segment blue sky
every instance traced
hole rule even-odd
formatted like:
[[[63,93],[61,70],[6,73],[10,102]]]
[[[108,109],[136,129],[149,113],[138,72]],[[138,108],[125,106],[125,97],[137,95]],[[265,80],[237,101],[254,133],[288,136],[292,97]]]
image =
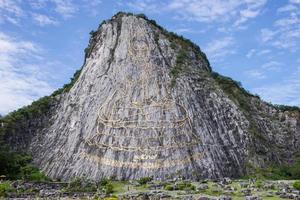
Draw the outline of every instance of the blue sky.
[[[253,93],[258,94],[266,101],[277,104],[300,105],[300,0],[148,0],[30,0],[0,0],[0,113],[5,114],[22,106],[28,104],[42,96],[51,94],[53,91],[69,81],[75,70],[80,68],[83,62],[84,54],[84,48],[88,45],[89,32],[96,29],[103,19],[107,19],[119,11],[125,11],[137,13],[144,13],[159,24],[171,31],[177,32],[197,43],[207,55],[212,65],[213,70],[241,82],[245,88]]]

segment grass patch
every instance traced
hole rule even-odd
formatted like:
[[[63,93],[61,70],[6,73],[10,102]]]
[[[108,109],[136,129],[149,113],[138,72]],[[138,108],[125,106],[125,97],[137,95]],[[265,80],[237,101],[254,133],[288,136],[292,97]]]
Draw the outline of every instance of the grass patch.
[[[153,178],[151,177],[144,177],[140,178],[139,180],[137,180],[140,185],[144,185],[153,180]]]
[[[128,189],[128,182],[126,181],[112,181],[111,183],[113,186],[113,190],[114,188],[113,194],[117,194],[126,192]]]
[[[1,183],[0,184],[0,197],[6,197],[8,192],[10,192],[12,189],[10,185],[10,182],[6,181]]]
[[[298,189],[296,190],[300,190],[300,181],[295,181],[293,184],[293,188]]]

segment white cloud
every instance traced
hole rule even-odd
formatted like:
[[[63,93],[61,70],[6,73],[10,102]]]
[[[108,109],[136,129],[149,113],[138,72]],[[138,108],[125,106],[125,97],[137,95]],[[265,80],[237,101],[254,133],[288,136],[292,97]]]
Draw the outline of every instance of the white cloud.
[[[0,32],[0,80],[1,84],[0,97],[0,113],[5,114],[22,106],[28,104],[39,97],[43,96],[50,93],[53,89],[47,82],[42,79],[45,75],[39,67],[34,64],[33,60],[39,60],[40,58],[39,53],[41,50],[37,45],[31,42],[27,41],[19,41],[16,39],[9,36],[4,33]],[[29,59],[32,63],[27,63]]]
[[[264,86],[256,88],[252,91],[258,94],[265,100],[271,102],[275,104],[280,104],[295,105],[300,106],[300,78],[299,80],[300,75],[300,71],[297,72],[297,73],[293,75],[278,83],[278,82],[274,84],[268,84]]]
[[[290,3],[300,4],[300,0],[290,0]]]
[[[246,75],[251,78],[258,79],[263,79],[267,78],[267,75],[265,75],[270,73],[270,71],[280,71],[281,68],[279,67],[283,64],[282,63],[275,61],[270,61],[264,64],[259,68],[249,70],[245,72]],[[252,52],[258,55],[260,52],[250,50],[249,52],[251,53]],[[254,50],[253,48],[252,50]]]
[[[198,1],[194,0],[171,0],[168,5],[168,9],[177,12],[184,18],[190,20],[198,21],[203,22],[221,21],[231,19],[229,18],[233,16],[231,15],[236,15],[236,8],[240,6],[240,2],[238,1],[233,1],[213,0],[209,1],[201,0]]]
[[[76,6],[73,2],[72,0],[49,0],[55,4],[55,11],[63,16],[63,17],[68,18],[72,17],[76,12],[78,10]]]
[[[257,55],[259,55],[259,56],[267,54],[271,52],[271,50],[269,49],[264,49],[262,50],[258,52],[257,51]]]
[[[96,17],[97,15],[101,13],[101,10],[100,5],[102,4],[102,0],[83,0],[83,4],[85,9],[89,15]]]
[[[29,2],[30,6],[34,9],[40,9],[45,7],[47,3],[47,0],[29,0]]]
[[[236,27],[244,23],[250,19],[255,17],[259,15],[267,0],[246,0],[242,1],[238,0],[171,0],[160,2],[155,1],[151,0],[135,0],[126,4],[132,8],[140,12],[155,12],[159,13],[164,12],[171,12],[175,15],[177,15],[176,19],[182,19],[191,21],[206,22],[224,22],[233,21]]]
[[[261,39],[264,43],[265,42],[272,40],[276,34],[276,32],[268,29],[262,29],[261,32]]]
[[[251,49],[251,51],[250,49],[246,55],[247,58],[250,58],[255,54],[256,50],[255,49]]]
[[[59,22],[54,19],[48,16],[40,14],[33,14],[33,18],[36,23],[41,26],[50,25],[57,25],[58,23]]]
[[[76,5],[72,0],[30,0],[26,1],[14,0],[0,0],[0,23],[4,23],[7,22],[12,23],[16,25],[20,24],[20,20],[25,18],[31,15],[31,13],[26,6],[30,6],[33,9],[41,9],[47,6],[49,7],[47,9],[55,10],[54,11],[59,14],[66,19],[71,17],[75,14],[78,9],[77,6],[90,6],[94,8],[98,3],[102,2],[99,0],[94,0],[88,1],[84,0]],[[41,26],[53,24],[57,24],[57,21],[52,18],[52,17],[40,14],[33,14],[33,19],[37,24]],[[49,6],[53,5],[54,7]]]
[[[233,47],[234,43],[234,39],[231,37],[226,37],[218,40],[215,40],[211,42],[206,45],[205,51],[210,59],[215,60],[221,59],[228,55],[236,53]]]
[[[267,29],[262,29],[261,32],[261,37],[262,41],[277,48],[292,51],[290,52],[295,52],[299,47],[298,42],[299,44],[300,34],[300,13],[298,7],[294,4],[290,4],[293,3],[297,3],[299,2],[294,0],[287,4],[277,10],[280,17],[274,22],[272,27]]]
[[[273,70],[277,71],[280,70],[280,65],[281,67],[282,63],[275,61],[272,61],[268,62],[262,65],[262,68],[268,70]]]
[[[274,25],[277,26],[285,28],[287,28],[292,25],[299,24],[300,20],[296,15],[291,15],[290,17],[282,18],[276,21],[275,21]]]
[[[252,78],[257,79],[265,79],[266,77],[265,73],[263,71],[255,69],[251,70],[246,71],[246,75]]]
[[[284,6],[279,8],[277,11],[277,12],[281,13],[279,12],[284,12],[297,11],[298,9],[295,5],[289,4],[288,4]]]
[[[205,33],[206,29],[201,30],[197,30],[190,28],[176,28],[178,29],[173,29],[172,31],[180,34],[183,33]]]
[[[7,22],[13,23],[14,24],[18,24],[19,20],[24,14],[23,10],[22,9],[19,4],[19,1],[7,0],[0,0],[0,23]]]
[[[295,72],[288,76],[280,82],[278,81],[272,84],[269,83],[263,86],[259,87],[253,89],[253,92],[258,94],[265,100],[274,104],[282,104],[294,106],[300,106],[300,78],[299,80],[300,74],[300,67],[298,67]]]
[[[158,13],[164,10],[165,11],[167,11],[166,6],[165,4],[158,3],[152,0],[136,0],[132,2],[128,2],[127,5],[135,10],[139,12],[149,12]]]
[[[267,0],[247,0],[246,3],[247,8],[240,11],[240,15],[238,20],[234,23],[235,26],[239,26],[240,24],[244,23],[250,19],[253,18],[257,17],[261,12],[262,9],[267,2]]]
[[[247,58],[252,58],[254,56],[261,56],[269,53],[272,51],[269,49],[258,50],[256,49],[250,49],[246,55]]]

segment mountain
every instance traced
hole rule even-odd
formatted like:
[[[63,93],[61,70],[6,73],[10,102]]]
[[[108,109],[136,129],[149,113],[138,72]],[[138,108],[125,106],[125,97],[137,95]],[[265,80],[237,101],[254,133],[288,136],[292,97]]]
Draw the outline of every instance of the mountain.
[[[113,177],[117,179],[134,179],[151,176],[161,179],[173,177],[198,178],[238,177],[250,173],[253,169],[266,167],[275,164],[291,163],[300,149],[300,116],[298,108],[282,107],[274,106],[249,93],[233,80],[213,72],[205,55],[198,46],[188,40],[167,31],[143,15],[135,15],[128,13],[118,13],[109,20],[104,21],[96,31],[91,32],[91,37],[82,68],[75,75],[70,84],[46,97],[3,118],[1,130],[4,142],[16,151],[28,152],[32,155],[34,163],[38,166],[51,178],[67,180],[75,176],[85,175],[96,180],[105,177]]]

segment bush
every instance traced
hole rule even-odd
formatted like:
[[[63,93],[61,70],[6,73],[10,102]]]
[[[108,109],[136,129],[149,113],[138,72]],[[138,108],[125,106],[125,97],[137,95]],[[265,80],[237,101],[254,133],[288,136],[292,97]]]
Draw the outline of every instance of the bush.
[[[39,169],[31,164],[27,164],[26,166],[22,167],[21,168],[21,174],[23,179],[27,181],[47,181],[50,179],[44,175],[44,174],[39,171]]]
[[[180,190],[184,190],[186,188],[186,184],[184,183],[181,183],[177,184],[177,189]]]
[[[99,181],[101,182],[99,182],[101,186],[104,186],[108,184],[109,183],[109,179],[105,178],[104,178]]]
[[[293,187],[298,190],[300,190],[300,181],[296,181],[295,183],[294,181]]]
[[[166,185],[164,188],[165,190],[172,191],[174,190],[174,186],[172,185]]]
[[[103,178],[99,183],[103,193],[106,193],[104,194],[108,195],[114,192],[114,188],[113,185],[109,179],[105,178]]]
[[[254,185],[256,186],[254,187],[261,188],[262,188],[263,184],[262,180],[257,180]]]
[[[195,186],[188,182],[180,182],[182,183],[178,183],[176,187],[177,190],[195,190]]]
[[[2,182],[4,183],[0,183],[0,197],[5,197],[8,191],[9,192],[11,189],[11,187],[9,182]]]
[[[138,182],[140,185],[144,185],[153,180],[153,178],[151,177],[142,177],[144,178],[140,178],[138,181]]]
[[[91,180],[84,176],[82,177],[76,177],[72,179],[66,188],[64,188],[66,191],[71,192],[96,192],[97,190],[97,186],[95,182]]]
[[[112,183],[107,183],[103,188],[105,194],[108,195],[114,192],[113,188],[114,190]]]

